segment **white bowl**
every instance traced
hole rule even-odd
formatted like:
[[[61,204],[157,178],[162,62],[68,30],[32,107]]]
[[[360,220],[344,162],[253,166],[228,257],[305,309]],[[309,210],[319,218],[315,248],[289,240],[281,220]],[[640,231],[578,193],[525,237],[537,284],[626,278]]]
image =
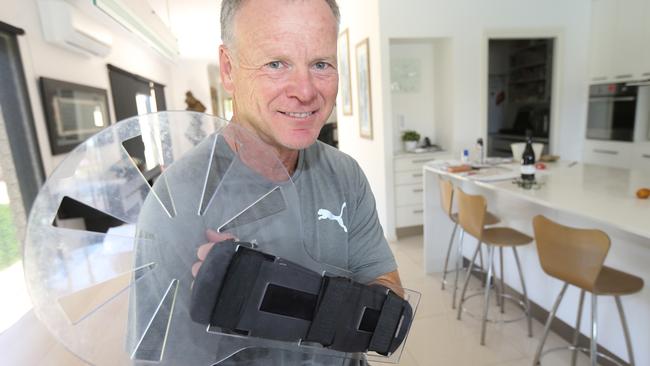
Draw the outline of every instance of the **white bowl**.
[[[526,143],[521,142],[519,143],[513,143],[510,145],[512,150],[513,158],[515,162],[520,162],[525,148]],[[543,152],[544,144],[542,143],[533,143],[533,148],[535,155],[535,161],[538,162]]]

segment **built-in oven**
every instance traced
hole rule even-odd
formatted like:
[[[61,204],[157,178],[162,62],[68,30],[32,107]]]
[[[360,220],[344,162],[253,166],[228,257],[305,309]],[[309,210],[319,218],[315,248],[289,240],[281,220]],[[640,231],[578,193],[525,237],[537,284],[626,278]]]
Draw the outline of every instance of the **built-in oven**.
[[[633,141],[634,137],[635,117],[637,105],[637,100],[638,86],[623,84],[599,84],[590,86],[587,132],[587,139],[623,141]]]

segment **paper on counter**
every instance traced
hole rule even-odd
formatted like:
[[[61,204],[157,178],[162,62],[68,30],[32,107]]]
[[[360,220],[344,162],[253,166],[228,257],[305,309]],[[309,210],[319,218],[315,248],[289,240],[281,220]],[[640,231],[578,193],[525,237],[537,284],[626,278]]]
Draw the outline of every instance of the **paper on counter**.
[[[519,177],[520,173],[519,171],[510,169],[505,167],[492,167],[470,172],[463,174],[466,177],[473,180],[485,182],[492,182],[506,180],[511,180]]]

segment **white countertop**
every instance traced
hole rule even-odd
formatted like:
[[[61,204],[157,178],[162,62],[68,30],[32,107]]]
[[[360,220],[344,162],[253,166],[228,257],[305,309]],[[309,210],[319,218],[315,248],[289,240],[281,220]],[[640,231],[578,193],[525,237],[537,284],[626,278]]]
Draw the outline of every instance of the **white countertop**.
[[[595,221],[608,224],[620,229],[650,239],[650,199],[636,199],[636,191],[643,187],[650,188],[650,171],[633,170],[578,163],[572,166],[567,162],[547,163],[547,169],[536,173],[541,186],[537,189],[526,190],[513,183],[511,178],[518,175],[519,168],[518,164],[506,164],[498,166],[497,170],[490,168],[469,173],[448,173],[444,168],[445,161],[438,160],[425,165],[424,169],[439,174],[465,180],[471,180],[483,187],[510,194],[537,204],[579,215]],[[497,180],[489,180],[490,176]]]
[[[447,152],[446,150],[424,150],[422,151],[415,152],[403,151],[398,151],[394,153],[394,157],[397,158],[409,158],[423,156],[448,153]]]

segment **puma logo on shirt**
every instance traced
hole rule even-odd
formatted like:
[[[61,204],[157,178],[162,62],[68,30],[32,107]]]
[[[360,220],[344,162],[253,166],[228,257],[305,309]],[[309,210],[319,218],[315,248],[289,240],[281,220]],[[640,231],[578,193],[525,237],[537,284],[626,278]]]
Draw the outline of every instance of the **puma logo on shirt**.
[[[345,201],[342,205],[340,215],[336,216],[328,210],[326,209],[319,209],[317,213],[318,215],[318,220],[322,220],[325,219],[329,220],[336,221],[343,230],[347,233],[347,228],[344,224],[343,222],[342,215],[343,211],[346,206],[346,202]]]

